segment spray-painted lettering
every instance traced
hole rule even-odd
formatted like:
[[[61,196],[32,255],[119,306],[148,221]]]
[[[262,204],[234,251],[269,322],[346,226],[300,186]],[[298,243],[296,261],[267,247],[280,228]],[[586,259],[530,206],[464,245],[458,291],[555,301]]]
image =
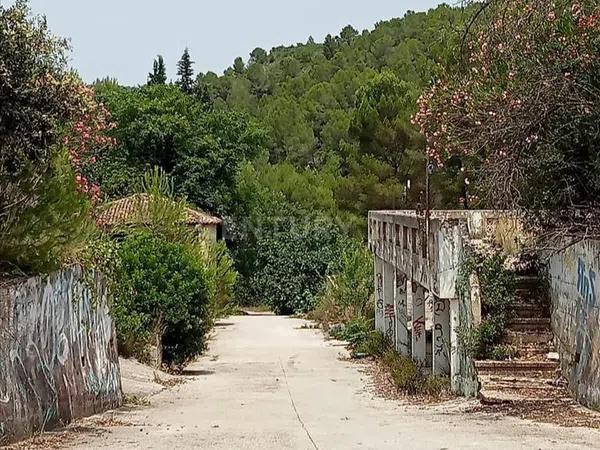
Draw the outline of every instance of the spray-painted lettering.
[[[596,305],[596,292],[595,288],[596,278],[596,272],[591,268],[587,268],[585,263],[582,258],[578,258],[577,279],[577,289],[582,298],[585,300],[587,305],[592,306]]]

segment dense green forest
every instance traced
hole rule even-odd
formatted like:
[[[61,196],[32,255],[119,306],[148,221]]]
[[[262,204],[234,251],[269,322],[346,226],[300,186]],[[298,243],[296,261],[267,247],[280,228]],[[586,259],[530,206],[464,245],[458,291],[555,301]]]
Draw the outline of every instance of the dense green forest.
[[[381,22],[373,30],[360,33],[349,25],[336,36],[327,36],[324,43],[317,43],[310,37],[307,42],[288,47],[277,47],[268,52],[258,47],[252,51],[247,62],[238,57],[222,77],[212,72],[198,74],[193,80],[193,63],[186,48],[174,85],[168,85],[164,63],[159,56],[149,77],[149,87],[123,88],[110,81],[99,83],[97,89],[99,96],[110,108],[121,127],[117,137],[121,143],[117,152],[121,164],[111,161],[111,171],[103,170],[105,193],[118,196],[126,190],[130,173],[145,165],[158,163],[170,171],[197,145],[184,141],[185,127],[196,121],[222,113],[231,119],[236,111],[238,124],[244,121],[263,137],[252,142],[253,152],[239,151],[238,161],[259,159],[263,163],[256,175],[270,179],[283,163],[290,164],[279,168],[285,172],[293,167],[299,178],[324,177],[334,204],[342,210],[363,218],[367,210],[412,205],[419,201],[425,167],[423,141],[410,122],[418,97],[457,57],[456,49],[469,12],[462,9],[442,6],[427,13],[408,13],[404,18]],[[438,201],[445,204],[459,203],[457,187],[445,186]],[[206,202],[196,197],[191,200],[206,208],[222,213],[229,212],[221,199]],[[138,116],[152,115],[153,124]],[[408,179],[412,182],[408,193],[404,192]],[[147,142],[140,140],[138,131],[145,134]],[[130,142],[129,136],[134,135],[137,142]],[[214,180],[211,187],[217,187],[219,180]],[[186,93],[189,99],[182,97],[178,91]],[[189,195],[189,188],[181,187]]]
[[[258,302],[260,293],[270,296],[283,312],[311,309],[329,265],[350,239],[364,240],[368,210],[417,207],[423,205],[426,162],[424,140],[411,122],[419,95],[456,62],[458,45],[470,11],[442,5],[426,13],[408,13],[405,17],[378,23],[372,31],[359,32],[349,25],[320,44],[311,39],[293,46],[253,50],[246,61],[238,57],[221,77],[213,72],[194,74],[193,52],[186,49],[171,83],[161,56],[155,60],[146,86],[124,87],[114,80],[97,81],[95,88],[99,100],[109,109],[119,126],[112,132],[118,146],[104,154],[89,176],[100,185],[107,199],[122,196],[134,189],[131,182],[155,164],[174,177],[177,192],[198,207],[226,218],[226,234],[242,276],[240,292],[246,301]],[[434,204],[449,208],[461,204],[462,180],[451,170],[434,179]]]

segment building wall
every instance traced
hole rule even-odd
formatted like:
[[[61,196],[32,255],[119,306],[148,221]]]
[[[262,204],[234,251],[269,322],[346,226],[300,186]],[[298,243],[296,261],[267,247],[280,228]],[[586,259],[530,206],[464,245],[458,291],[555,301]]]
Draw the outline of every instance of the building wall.
[[[584,240],[550,257],[549,262],[549,275],[553,328],[560,357],[562,373],[568,379],[571,390],[578,400],[585,405],[600,409],[600,305],[598,288],[600,284],[600,240]]]
[[[46,277],[38,277],[7,283],[0,287],[0,443],[32,435],[40,430],[68,423],[73,419],[86,416],[120,406],[122,402],[122,393],[114,324],[109,314],[105,287],[99,277],[75,267],[63,270]]]
[[[205,235],[211,243],[212,242],[217,242],[218,240],[218,225],[212,224],[210,225],[202,225],[196,226],[196,229],[200,235]]]
[[[217,225],[207,225],[205,229],[206,229],[208,235],[211,242],[217,242],[218,237],[217,232]]]

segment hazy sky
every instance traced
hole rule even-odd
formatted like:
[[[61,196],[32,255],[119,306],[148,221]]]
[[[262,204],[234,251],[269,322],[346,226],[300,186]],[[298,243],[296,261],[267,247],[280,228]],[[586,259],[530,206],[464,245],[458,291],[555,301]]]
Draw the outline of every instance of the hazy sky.
[[[442,2],[435,0],[205,0],[30,0],[33,11],[47,16],[50,27],[55,34],[70,38],[73,49],[72,64],[87,82],[106,76],[116,77],[123,84],[144,83],[157,53],[163,55],[168,66],[168,77],[175,77],[175,65],[185,47],[189,47],[197,71],[214,71],[220,73],[233,63],[234,57],[241,56],[247,61],[249,52],[258,46],[268,50],[274,46],[304,42],[311,36],[321,42],[327,33],[338,34],[343,26],[351,24],[360,31],[373,27],[376,22],[401,16],[408,10],[423,11]],[[13,0],[0,0],[0,5],[9,5]]]

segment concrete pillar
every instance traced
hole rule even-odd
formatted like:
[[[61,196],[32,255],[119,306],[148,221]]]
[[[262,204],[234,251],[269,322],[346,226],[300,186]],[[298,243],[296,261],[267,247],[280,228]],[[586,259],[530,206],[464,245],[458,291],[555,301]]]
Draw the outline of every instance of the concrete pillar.
[[[374,276],[375,290],[375,329],[384,333],[384,283],[383,279],[384,275],[384,261],[376,255],[375,258]]]
[[[426,367],[426,332],[425,309],[425,289],[420,285],[413,282],[413,291],[412,330],[412,356],[414,361],[423,367]]]
[[[433,296],[433,322],[434,326],[433,333],[433,375],[450,375],[450,300],[443,299]]]
[[[388,262],[384,262],[383,290],[384,304],[384,331],[383,331],[387,341],[390,345],[394,345],[396,332],[396,315],[394,305],[395,277],[395,269],[394,265]]]
[[[396,338],[395,336],[396,349],[399,354],[406,357],[410,356],[410,346],[408,322],[407,301],[407,277],[403,272],[396,271],[396,277],[395,284],[396,288],[394,300],[394,304],[396,313]]]
[[[452,390],[459,393],[461,389],[460,384],[460,370],[461,364],[458,352],[458,348],[459,340],[458,336],[459,324],[459,299],[452,299],[449,301],[450,305],[450,342],[451,346],[450,357],[450,371]]]

